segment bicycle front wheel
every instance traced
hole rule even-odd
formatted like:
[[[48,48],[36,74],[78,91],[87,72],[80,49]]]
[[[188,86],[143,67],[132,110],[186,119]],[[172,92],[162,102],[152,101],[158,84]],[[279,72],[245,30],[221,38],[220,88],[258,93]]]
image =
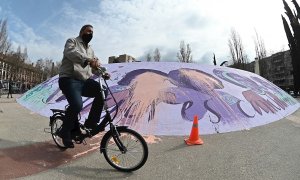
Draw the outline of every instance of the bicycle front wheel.
[[[110,165],[116,169],[121,171],[128,172],[134,171],[140,168],[144,165],[147,160],[148,156],[148,148],[147,144],[142,136],[135,131],[130,129],[120,129],[119,131],[118,129],[119,135],[119,139],[126,149],[124,152],[121,152],[118,146],[112,136],[112,132],[108,132],[106,133],[110,133],[107,137],[106,139],[103,139],[104,143],[104,147],[102,147],[104,156],[107,161]]]

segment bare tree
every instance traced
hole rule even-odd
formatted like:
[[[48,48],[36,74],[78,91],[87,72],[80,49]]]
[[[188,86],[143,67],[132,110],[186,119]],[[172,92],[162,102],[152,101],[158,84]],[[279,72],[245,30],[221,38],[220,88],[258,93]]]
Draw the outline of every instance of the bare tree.
[[[44,65],[43,64],[43,59],[38,59],[36,62],[35,66],[38,70],[39,69],[43,70]]]
[[[154,52],[153,58],[155,62],[159,62],[161,58],[160,52],[158,48],[156,48]]]
[[[256,35],[254,40],[256,56],[257,59],[259,64],[259,72],[261,76],[265,77],[267,73],[267,67],[266,62],[261,59],[265,58],[267,55],[265,45],[263,40],[258,34],[256,30],[255,31],[255,35]]]
[[[28,56],[27,47],[25,47],[23,53],[22,54],[22,58],[23,58],[25,63],[29,64],[30,63],[30,59],[29,61]]]
[[[45,66],[45,69],[47,76],[45,77],[50,78],[52,75],[52,70],[54,67],[54,63],[52,59],[45,59],[45,64],[44,62]]]
[[[24,62],[22,58],[22,52],[20,44],[17,49],[16,54],[19,58],[19,60],[22,60]]]
[[[233,67],[240,69],[245,69],[245,65],[247,62],[248,61],[247,56],[244,49],[240,35],[233,29],[231,31],[230,39],[229,37],[228,43],[230,51],[231,59],[233,63]]]
[[[59,73],[59,69],[61,65],[61,61],[57,61],[56,63],[55,61],[55,64],[53,68],[52,75],[50,76],[54,76],[58,74]]]
[[[147,53],[146,58],[148,63],[149,62],[152,60],[152,57],[150,53]]]
[[[0,19],[0,53],[3,54],[7,54],[11,47],[11,44],[8,39],[7,26],[7,20],[4,20]]]
[[[177,52],[177,56],[179,60],[179,62],[191,63],[192,61],[191,51],[192,52],[190,45],[188,43],[185,47],[185,43],[186,42],[182,41],[180,43],[180,48],[178,54]]]
[[[44,80],[45,80],[56,75],[57,73],[58,75],[58,71],[61,64],[60,63],[56,63],[56,66],[52,59],[44,58],[46,59],[41,59],[37,60],[35,67],[38,69],[40,69],[42,73],[42,75],[41,79]]]
[[[296,8],[296,12],[291,9],[288,5],[285,0],[283,0],[284,8],[286,11],[285,13],[288,18],[289,22],[289,24],[285,17],[282,14],[282,18],[284,27],[289,45],[291,56],[293,69],[292,74],[293,72],[294,88],[294,93],[296,97],[300,91],[300,61],[299,63],[300,55],[300,9],[299,5],[296,0],[292,0],[292,2]]]
[[[20,76],[20,71],[22,68],[23,62],[21,61],[20,60],[19,56],[15,53],[13,52],[5,56],[6,60],[7,60],[9,65],[10,65],[9,71],[10,75],[10,78],[12,78],[12,80],[18,80]]]
[[[258,34],[256,30],[255,31],[256,36],[254,40],[255,46],[256,58],[257,56],[258,60],[260,60],[266,57],[266,50],[265,45],[263,40]]]

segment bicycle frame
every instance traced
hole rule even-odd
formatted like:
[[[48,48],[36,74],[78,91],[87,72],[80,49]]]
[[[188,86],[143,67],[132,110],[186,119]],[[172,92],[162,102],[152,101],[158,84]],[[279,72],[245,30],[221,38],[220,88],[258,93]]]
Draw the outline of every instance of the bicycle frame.
[[[126,129],[129,127],[127,126],[117,126],[113,124],[113,120],[114,120],[117,114],[118,110],[118,106],[116,101],[106,82],[106,81],[103,77],[105,73],[106,69],[104,68],[100,68],[102,69],[98,69],[100,74],[98,82],[101,88],[100,89],[102,98],[104,102],[103,108],[106,114],[105,115],[103,119],[97,127],[96,131],[95,129],[95,134],[97,134],[109,124],[110,126],[110,130],[103,137],[100,144],[100,151],[102,154],[103,150],[104,145],[105,146],[104,142],[109,136],[111,134],[118,147],[122,153],[125,153],[127,150],[119,138],[120,134],[119,135],[118,130]],[[103,87],[102,79],[102,77],[104,81],[106,85],[107,90],[108,90],[115,102],[117,107],[115,116],[112,119],[107,103],[106,98]],[[59,117],[62,119],[65,117],[65,110],[55,109],[51,109],[54,115],[50,116],[50,121],[49,126],[51,126],[51,125],[56,118]]]
[[[112,133],[113,137],[113,138],[121,152],[124,153],[127,151],[126,148],[120,140],[119,137],[120,134],[118,132],[119,129],[125,129],[129,127],[125,126],[116,126],[112,123],[114,118],[112,119],[109,111],[104,91],[102,88],[103,86],[103,84],[101,80],[102,75],[106,72],[102,70],[104,69],[99,69],[100,73],[102,73],[101,77],[100,75],[98,81],[100,86],[102,98],[104,101],[104,109],[106,114],[103,120],[101,121],[99,125],[101,127],[105,122],[105,127],[107,122],[104,121],[108,121],[108,122],[110,126],[110,133]],[[101,142],[100,145],[100,151],[102,154],[103,149],[105,140],[107,138],[105,137],[109,135],[107,132],[106,136],[103,137]],[[112,94],[107,84],[105,78],[104,80],[107,88],[114,100],[115,100],[115,99]],[[115,101],[115,102],[117,106],[117,102]]]
[[[101,91],[102,98],[104,101],[104,108],[105,112],[109,113],[108,112],[108,107],[107,103],[105,99],[106,98],[105,95],[103,88],[102,90],[103,85],[101,79],[100,75],[99,77],[99,80],[98,81],[100,85],[100,90],[101,88],[100,92]]]

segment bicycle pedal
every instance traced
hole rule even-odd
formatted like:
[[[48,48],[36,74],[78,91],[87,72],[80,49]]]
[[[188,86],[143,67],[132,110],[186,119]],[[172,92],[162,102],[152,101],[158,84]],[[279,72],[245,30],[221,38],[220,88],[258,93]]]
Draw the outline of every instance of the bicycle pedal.
[[[85,140],[83,140],[82,143],[83,145],[87,145],[87,144]]]
[[[85,135],[84,133],[85,137],[87,137],[91,138],[92,136],[92,130],[86,128],[84,129],[85,133]]]
[[[77,144],[82,144],[83,142],[83,140],[81,139],[74,139],[74,142]]]
[[[86,141],[84,139],[82,140],[74,140],[76,144],[80,144],[87,145]]]

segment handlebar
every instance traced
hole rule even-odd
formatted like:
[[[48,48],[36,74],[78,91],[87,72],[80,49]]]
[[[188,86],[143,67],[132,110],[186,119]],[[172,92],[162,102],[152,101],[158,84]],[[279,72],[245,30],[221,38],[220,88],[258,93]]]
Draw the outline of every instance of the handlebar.
[[[107,69],[104,67],[101,66],[96,69],[100,74],[100,75],[104,75],[106,73]]]

